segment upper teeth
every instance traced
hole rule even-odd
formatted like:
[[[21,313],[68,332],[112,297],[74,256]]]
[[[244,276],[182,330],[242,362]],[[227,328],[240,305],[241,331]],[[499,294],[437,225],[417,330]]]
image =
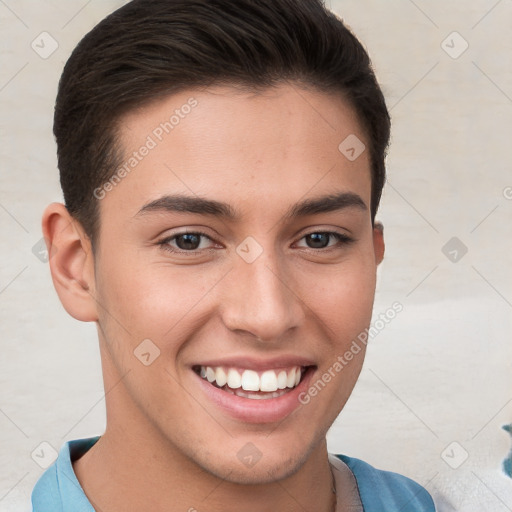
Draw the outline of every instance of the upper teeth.
[[[232,368],[201,366],[200,371],[200,375],[211,383],[216,382],[217,386],[222,387],[226,385],[230,388],[235,389],[241,388],[247,391],[255,391],[272,392],[287,388],[293,388],[299,384],[302,374],[300,366],[296,366],[289,369],[275,370],[267,370],[263,372],[258,372],[247,369],[242,371]]]

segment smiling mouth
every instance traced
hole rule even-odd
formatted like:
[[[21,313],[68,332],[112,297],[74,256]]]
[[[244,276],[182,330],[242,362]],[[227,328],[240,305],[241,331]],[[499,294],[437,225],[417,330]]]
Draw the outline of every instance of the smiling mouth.
[[[226,392],[241,397],[256,400],[278,398],[288,393],[297,387],[303,379],[305,374],[313,368],[313,366],[294,366],[276,370],[256,371],[248,369],[242,369],[221,367],[199,366],[194,366],[193,369],[199,377],[208,382],[213,386]]]

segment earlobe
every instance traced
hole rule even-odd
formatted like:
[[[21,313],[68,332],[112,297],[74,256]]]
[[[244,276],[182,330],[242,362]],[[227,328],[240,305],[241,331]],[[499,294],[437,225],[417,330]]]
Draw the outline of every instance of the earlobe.
[[[382,223],[377,221],[374,225],[373,233],[373,237],[375,257],[376,264],[379,265],[382,261],[384,257],[385,250],[384,235],[384,227]]]
[[[50,268],[53,282],[60,300],[66,311],[75,318],[82,321],[97,321],[97,317],[94,284],[94,264],[90,241],[80,224],[69,213],[64,204],[58,203],[52,203],[45,209],[42,219],[42,228],[48,251]]]

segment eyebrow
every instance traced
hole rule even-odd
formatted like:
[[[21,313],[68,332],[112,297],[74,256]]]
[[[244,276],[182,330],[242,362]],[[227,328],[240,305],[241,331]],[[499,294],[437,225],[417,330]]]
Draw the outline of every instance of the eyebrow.
[[[179,194],[165,195],[144,205],[135,216],[141,215],[152,212],[164,212],[196,214],[223,218],[227,220],[235,221],[240,218],[240,214],[230,204],[210,199]],[[360,196],[351,192],[342,192],[304,200],[292,205],[284,215],[285,220],[353,208],[363,211],[367,211],[367,206]]]

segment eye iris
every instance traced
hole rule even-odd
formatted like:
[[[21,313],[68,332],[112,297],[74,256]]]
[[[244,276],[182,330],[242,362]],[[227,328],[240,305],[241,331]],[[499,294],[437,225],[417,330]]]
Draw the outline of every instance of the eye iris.
[[[200,244],[200,235],[192,233],[188,233],[180,235],[176,238],[176,242],[179,248],[183,250],[195,250]],[[184,244],[179,242],[185,240]]]
[[[327,246],[328,244],[330,235],[327,233],[314,233],[307,235],[308,240],[313,242],[313,248],[322,248]]]

